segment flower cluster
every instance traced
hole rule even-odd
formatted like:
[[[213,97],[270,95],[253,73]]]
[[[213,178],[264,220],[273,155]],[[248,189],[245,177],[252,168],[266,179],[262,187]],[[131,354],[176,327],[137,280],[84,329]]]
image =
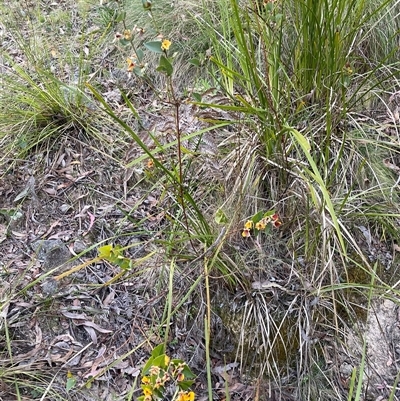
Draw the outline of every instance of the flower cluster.
[[[141,37],[145,31],[144,29],[135,25],[132,29],[127,29],[126,18],[126,14],[122,9],[118,14],[118,21],[123,23],[125,29],[121,32],[116,32],[114,36],[113,43],[117,43],[117,48],[123,50],[129,48],[131,49],[130,53],[126,59],[127,66],[126,70],[129,77],[133,74],[139,77],[143,77],[146,73],[147,65],[144,60],[144,50],[146,49],[159,54],[159,64],[156,70],[165,74],[169,77],[171,77],[173,70],[172,62],[173,58],[168,52],[173,44],[171,40],[164,38],[162,34],[157,35],[153,40],[146,42],[140,39],[140,44],[138,44],[136,38]],[[151,0],[142,0],[142,4],[144,9],[149,11],[150,18],[154,18],[151,11],[152,5]]]
[[[270,222],[273,227],[277,228],[281,226],[282,222],[279,217],[277,213],[266,212],[260,219],[259,213],[251,219],[246,221],[242,232],[242,236],[246,238],[251,236],[251,230],[254,229],[258,231],[262,231],[266,229],[267,226]]]
[[[168,385],[174,386],[176,390],[175,393],[174,401],[194,401],[195,397],[195,393],[188,390],[193,383],[194,375],[188,366],[184,361],[176,359],[171,360],[164,352],[164,345],[159,345],[153,350],[152,354],[142,371],[142,383],[141,387],[143,392],[143,396],[139,397],[137,401],[154,401],[164,399],[164,393]]]
[[[344,73],[347,75],[351,75],[353,74],[353,70],[350,64],[351,63],[346,63],[344,67],[343,68]]]
[[[128,41],[129,43],[134,37],[134,35],[142,35],[145,31],[144,29],[136,26],[131,30],[130,29],[126,29],[121,33],[122,32],[117,32],[115,33],[113,42],[118,42],[123,45],[126,45]]]

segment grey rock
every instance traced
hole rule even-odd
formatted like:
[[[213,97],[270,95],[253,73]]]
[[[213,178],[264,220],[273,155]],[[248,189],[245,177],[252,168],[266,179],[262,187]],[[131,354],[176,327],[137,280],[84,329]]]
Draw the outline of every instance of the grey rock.
[[[38,258],[42,263],[43,269],[47,271],[57,267],[62,267],[67,268],[70,263],[66,263],[72,258],[70,252],[64,242],[58,239],[53,240],[39,240],[31,244],[31,246]]]

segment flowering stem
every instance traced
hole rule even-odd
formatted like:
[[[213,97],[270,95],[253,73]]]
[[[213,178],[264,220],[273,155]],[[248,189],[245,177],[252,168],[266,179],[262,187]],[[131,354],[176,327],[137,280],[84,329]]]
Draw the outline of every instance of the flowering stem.
[[[169,92],[171,100],[175,110],[175,121],[177,141],[177,147],[178,169],[178,186],[179,190],[178,195],[178,201],[181,206],[183,215],[184,222],[188,235],[190,243],[194,251],[196,251],[190,232],[184,197],[185,191],[184,187],[183,172],[182,151],[181,142],[180,119],[180,101],[177,99],[172,82],[172,78],[171,75],[168,79]]]

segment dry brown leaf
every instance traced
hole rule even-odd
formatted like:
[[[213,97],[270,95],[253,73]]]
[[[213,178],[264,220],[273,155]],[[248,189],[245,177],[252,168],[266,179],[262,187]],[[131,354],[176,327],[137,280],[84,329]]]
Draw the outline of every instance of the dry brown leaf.
[[[0,225],[0,243],[6,240],[7,238],[7,227],[5,225],[1,224]]]
[[[48,187],[46,188],[41,189],[49,195],[53,196],[57,195],[57,190],[53,188]]]
[[[98,341],[97,339],[97,335],[94,329],[85,325],[84,324],[84,329],[89,335],[94,345],[97,345]]]
[[[90,327],[101,333],[111,333],[114,331],[112,330],[107,330],[102,328],[93,322],[89,321],[86,321],[81,324],[75,324],[78,325],[83,325],[87,327]]]
[[[20,233],[15,231],[11,231],[11,232],[15,237],[20,239],[24,239],[28,237],[28,234],[26,233]]]

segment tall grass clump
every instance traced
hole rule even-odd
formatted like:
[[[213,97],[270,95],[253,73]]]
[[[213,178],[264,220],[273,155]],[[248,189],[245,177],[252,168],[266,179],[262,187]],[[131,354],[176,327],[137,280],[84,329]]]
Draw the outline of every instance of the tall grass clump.
[[[298,370],[299,391],[303,392],[301,383],[310,385],[313,369],[319,366],[318,350],[308,345],[308,335],[318,324],[338,335],[354,313],[351,303],[343,294],[350,265],[367,274],[362,284],[372,282],[376,274],[371,265],[371,256],[359,227],[365,228],[383,243],[389,244],[397,240],[396,227],[398,216],[397,195],[393,189],[396,177],[381,161],[397,154],[398,148],[385,136],[378,137],[379,122],[365,122],[361,117],[372,114],[382,121],[386,118],[385,110],[389,93],[395,93],[398,66],[395,61],[399,49],[394,36],[397,28],[392,19],[398,11],[399,2],[329,1],[258,1],[241,2],[226,0],[211,8],[201,16],[196,19],[213,42],[209,68],[216,84],[231,100],[231,104],[212,104],[213,107],[236,113],[239,122],[234,139],[236,148],[225,157],[236,162],[240,192],[231,193],[231,208],[249,217],[262,208],[276,208],[284,221],[283,234],[274,238],[256,236],[255,241],[257,249],[240,262],[253,270],[259,268],[257,283],[279,279],[306,290],[303,306],[291,314],[277,311],[275,319],[286,319],[286,325],[296,316],[296,329],[288,333],[284,322],[285,335],[296,337],[304,358]],[[265,336],[264,347],[269,350],[272,337],[276,346],[282,333],[272,314],[270,303],[268,315],[253,305],[252,312],[257,314],[255,321],[263,320]],[[324,306],[323,318],[316,323],[318,312],[309,310],[309,298],[322,294],[319,302]],[[266,359],[270,378],[281,379],[279,362]],[[322,382],[334,384],[324,371],[319,370]],[[244,313],[243,328],[251,321],[248,313]]]
[[[3,22],[7,33],[5,44],[0,54],[2,62],[0,101],[0,139],[3,147],[8,150],[7,157],[23,156],[46,139],[57,138],[65,133],[78,132],[85,135],[98,136],[98,131],[96,127],[99,110],[97,112],[83,85],[88,79],[90,59],[87,49],[83,49],[84,35],[73,39],[68,48],[62,45],[63,38],[56,34],[52,39],[48,33],[53,22],[60,29],[60,24],[65,24],[62,28],[70,30],[72,22],[67,19],[69,13],[56,12],[45,17],[42,10],[38,7],[35,13],[25,13],[21,10],[7,9],[2,5],[4,18]],[[24,21],[30,32],[29,37],[21,27],[20,21]],[[81,42],[80,50],[75,50]]]

